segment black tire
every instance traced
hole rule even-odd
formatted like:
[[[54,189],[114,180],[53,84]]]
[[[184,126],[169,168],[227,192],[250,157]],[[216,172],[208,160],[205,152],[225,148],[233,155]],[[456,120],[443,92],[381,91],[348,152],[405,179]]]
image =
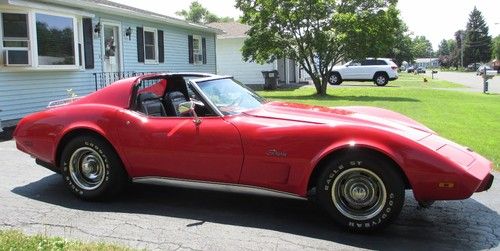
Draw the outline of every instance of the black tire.
[[[404,192],[405,186],[402,178],[398,172],[392,164],[379,156],[360,152],[349,153],[347,152],[341,154],[332,160],[327,164],[318,178],[317,185],[317,199],[320,205],[330,214],[334,221],[342,227],[355,232],[369,232],[386,226],[398,216],[404,203]],[[377,188],[370,191],[369,187],[373,188]],[[345,194],[350,191],[349,195]]]
[[[119,157],[111,145],[102,139],[94,136],[82,136],[71,140],[64,148],[61,157],[62,175],[66,185],[77,197],[87,200],[100,200],[107,199],[121,191],[128,182],[128,176]],[[91,179],[95,176],[98,178]]]
[[[373,79],[375,84],[378,86],[385,86],[389,82],[389,78],[387,74],[385,73],[380,72],[375,74]]]
[[[331,72],[329,76],[328,77],[328,83],[332,85],[340,85],[342,82],[343,81],[339,73],[337,72]]]

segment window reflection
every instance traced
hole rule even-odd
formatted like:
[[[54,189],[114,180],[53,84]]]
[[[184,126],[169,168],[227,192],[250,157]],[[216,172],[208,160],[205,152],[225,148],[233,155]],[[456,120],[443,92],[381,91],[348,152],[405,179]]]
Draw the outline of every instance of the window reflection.
[[[74,36],[74,29],[73,18],[36,13],[37,44],[38,48],[38,59],[39,65],[75,65]]]

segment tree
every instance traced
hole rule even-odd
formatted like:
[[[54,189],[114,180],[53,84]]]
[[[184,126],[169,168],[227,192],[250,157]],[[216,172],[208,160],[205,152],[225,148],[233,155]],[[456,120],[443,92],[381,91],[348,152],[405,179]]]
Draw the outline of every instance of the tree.
[[[475,7],[471,13],[470,13],[468,22],[466,28],[464,43],[464,65],[467,65],[471,63],[482,62],[486,62],[490,61],[491,57],[491,42],[492,40],[488,33],[489,29],[484,20],[480,11]]]
[[[363,58],[368,56],[375,57],[387,54],[392,48],[394,44],[394,38],[393,34],[399,26],[398,12],[396,8],[396,0],[385,1],[381,0],[374,1],[354,0],[347,1],[325,0],[238,0],[236,5],[243,13],[242,21],[251,26],[242,49],[244,60],[262,63],[271,62],[279,58],[289,58],[297,61],[301,66],[311,77],[319,95],[326,95],[327,79],[333,66],[343,60]]]
[[[454,57],[455,51],[457,47],[456,45],[456,41],[452,39],[446,40],[443,39],[440,44],[437,52],[436,53],[438,57],[439,62],[442,67],[449,67],[456,64]]]
[[[440,43],[438,47],[437,53],[436,51],[437,56],[446,56],[450,54],[450,50],[448,41],[444,39],[440,42]]]
[[[432,57],[433,55],[433,50],[431,42],[424,36],[416,36],[413,40],[413,52],[416,58],[425,58]]]
[[[493,51],[492,58],[495,59],[500,60],[500,34],[493,39],[493,46],[492,44]]]
[[[385,57],[392,58],[397,65],[401,65],[403,61],[410,62],[414,61],[415,58],[413,52],[412,44],[412,40],[408,31],[408,29],[405,23],[401,21],[400,25],[394,34],[394,39],[395,43],[392,49]]]
[[[204,7],[197,1],[192,1],[188,10],[183,10],[176,12],[176,14],[183,17],[188,21],[195,23],[203,24],[215,22],[230,22],[234,21],[234,19],[230,17],[219,17],[209,11]]]

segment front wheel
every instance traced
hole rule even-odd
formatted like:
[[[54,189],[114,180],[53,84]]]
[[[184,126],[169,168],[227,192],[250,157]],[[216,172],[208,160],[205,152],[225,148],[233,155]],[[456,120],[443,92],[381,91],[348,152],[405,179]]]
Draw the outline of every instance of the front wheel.
[[[105,141],[100,138],[92,136],[83,136],[71,140],[65,147],[62,153],[61,158],[62,174],[66,185],[75,195],[83,199],[92,200],[99,200],[111,197],[116,194],[126,185],[128,177],[121,161],[112,147]]]
[[[319,202],[339,225],[350,230],[361,232],[372,231],[385,226],[396,218],[399,214],[402,208],[404,201],[404,183],[392,163],[391,163],[380,157],[362,153],[345,153],[340,156],[329,163],[323,171],[318,180],[317,194]]]
[[[334,72],[330,73],[330,74],[328,78],[328,83],[332,85],[340,85],[342,83],[342,79],[339,73],[337,72]]]

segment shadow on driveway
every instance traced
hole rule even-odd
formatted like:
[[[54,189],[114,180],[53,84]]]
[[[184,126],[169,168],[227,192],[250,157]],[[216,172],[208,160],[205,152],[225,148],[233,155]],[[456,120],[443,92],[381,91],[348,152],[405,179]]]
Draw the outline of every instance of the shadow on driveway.
[[[356,234],[346,232],[336,226],[325,213],[308,201],[288,198],[257,195],[179,187],[134,184],[129,187],[127,192],[109,202],[84,202],[74,197],[65,187],[60,175],[51,175],[40,180],[11,190],[16,194],[32,199],[68,208],[94,212],[110,212],[164,216],[194,220],[198,222],[187,225],[186,227],[198,226],[208,222],[270,230],[340,243],[360,248],[401,250],[412,249],[483,249],[499,247],[500,218],[497,213],[472,199],[462,201],[438,202],[429,209],[419,209],[411,194],[407,193],[406,204],[399,219],[386,229],[374,234]]]

